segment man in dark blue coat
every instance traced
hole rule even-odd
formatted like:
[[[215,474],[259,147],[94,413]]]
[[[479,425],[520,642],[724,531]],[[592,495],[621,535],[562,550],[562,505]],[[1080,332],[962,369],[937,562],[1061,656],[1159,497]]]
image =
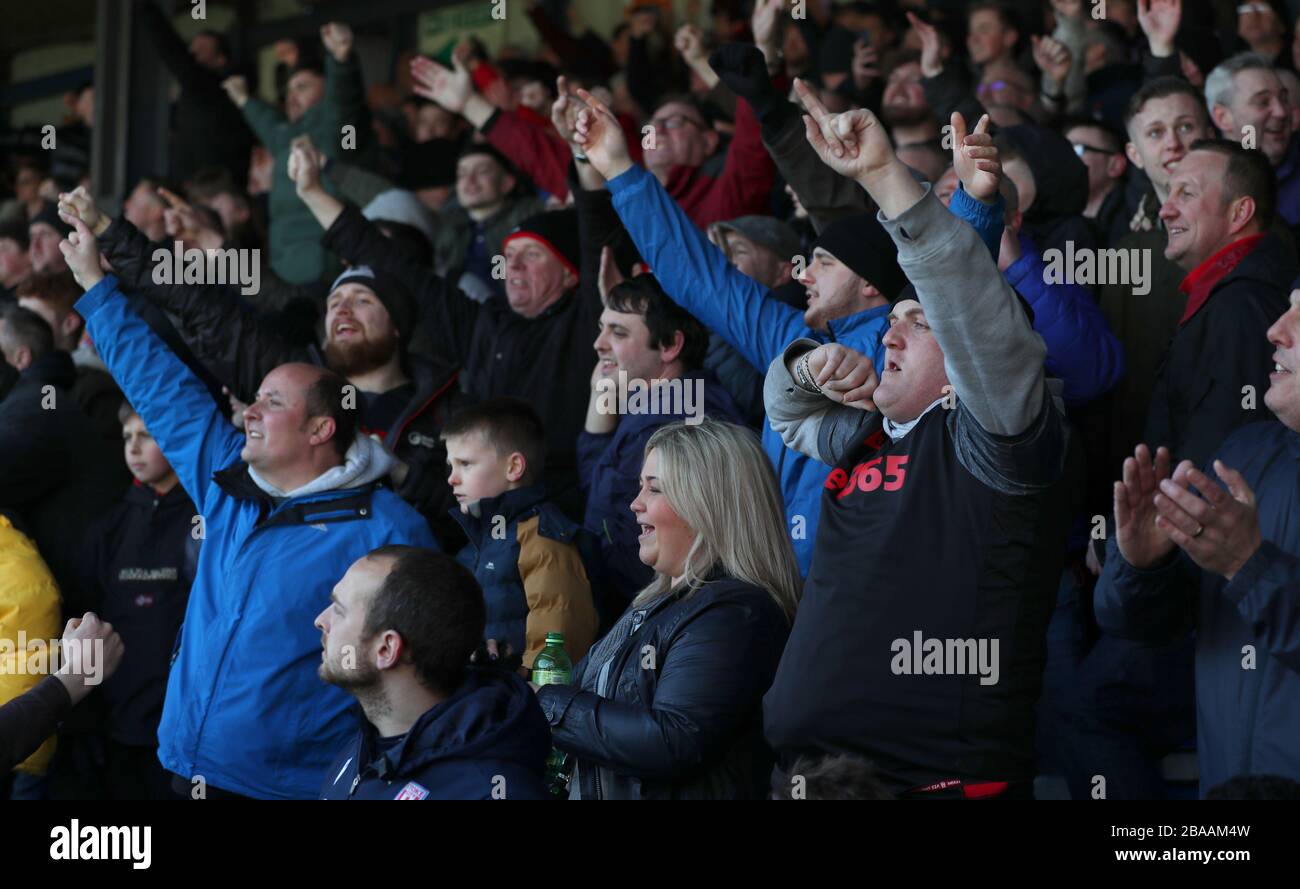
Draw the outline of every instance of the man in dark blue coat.
[[[1114,494],[1117,529],[1096,594],[1096,613],[1103,630],[1118,635],[1155,640],[1182,638],[1195,629],[1198,746],[1202,795],[1233,776],[1268,774],[1300,781],[1300,595],[1300,527],[1295,520],[1300,477],[1300,384],[1300,368],[1300,292],[1293,283],[1289,310],[1267,331],[1275,365],[1264,401],[1280,420],[1245,425],[1227,438],[1203,473],[1186,459],[1170,473],[1171,456],[1162,446],[1154,457],[1144,444],[1126,461]]]
[[[578,439],[579,476],[587,497],[584,527],[600,541],[602,617],[611,623],[652,579],[654,571],[640,561],[638,539],[640,531],[630,507],[641,488],[640,476],[647,442],[659,427],[673,422],[700,423],[704,417],[740,423],[739,410],[719,381],[703,367],[709,337],[700,323],[668,297],[654,277],[642,274],[613,286],[605,297],[595,347],[598,359],[584,429]]]
[[[448,556],[413,547],[384,546],[355,561],[332,591],[331,603],[314,622],[322,634],[321,678],[354,695],[363,714],[358,737],[341,752],[324,777],[321,799],[546,799],[543,773],[550,746],[550,730],[538,702],[523,679],[507,671],[468,667],[470,657],[483,638],[486,617],[483,596],[472,575]]]

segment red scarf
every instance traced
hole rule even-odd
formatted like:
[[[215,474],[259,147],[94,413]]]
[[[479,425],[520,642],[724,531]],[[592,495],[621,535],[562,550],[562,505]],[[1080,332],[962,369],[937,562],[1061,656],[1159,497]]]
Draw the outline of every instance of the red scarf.
[[[1204,261],[1185,277],[1178,289],[1188,297],[1185,311],[1179,322],[1180,326],[1188,322],[1208,300],[1217,284],[1226,276],[1248,255],[1255,249],[1267,233],[1261,233],[1242,238],[1228,245]]]

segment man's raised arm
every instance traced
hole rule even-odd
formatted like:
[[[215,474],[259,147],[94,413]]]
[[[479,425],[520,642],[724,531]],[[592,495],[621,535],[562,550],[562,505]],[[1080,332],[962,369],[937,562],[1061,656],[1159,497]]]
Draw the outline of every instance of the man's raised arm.
[[[623,132],[610,110],[591,94],[580,90],[578,94],[587,107],[579,113],[574,137],[593,167],[607,179],[614,206],[641,254],[669,296],[739,352],[761,373],[786,344],[806,331],[800,312],[770,296],[766,289],[731,265],[718,247],[710,242],[653,176],[631,162]]]
[[[871,112],[859,109],[833,116],[813,96],[809,101],[811,114],[805,118],[809,141],[831,168],[856,180],[881,207],[880,219],[899,247],[899,263],[914,286],[928,322],[943,351],[948,378],[958,398],[985,432],[998,436],[1013,437],[1029,429],[1042,412],[1045,394],[1045,347],[980,238],[972,228],[948,212],[928,188],[919,184],[896,156],[882,127]],[[987,204],[996,201],[1000,170],[985,115],[968,135],[965,121],[955,112],[953,116],[954,164],[967,192]]]
[[[64,212],[63,218],[77,229],[59,246],[69,267],[86,293],[75,306],[107,367],[177,473],[182,485],[202,514],[208,506],[212,474],[238,459],[244,438],[227,422],[203,384],[131,308],[114,277],[100,271],[100,256],[94,236],[79,217]]]

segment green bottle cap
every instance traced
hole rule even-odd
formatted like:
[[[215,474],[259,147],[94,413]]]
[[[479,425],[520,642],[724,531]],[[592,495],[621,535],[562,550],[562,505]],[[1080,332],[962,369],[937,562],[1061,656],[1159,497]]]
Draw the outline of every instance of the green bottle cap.
[[[563,633],[548,633],[546,636],[545,644],[550,645],[554,644],[563,646],[564,642],[564,637]]]

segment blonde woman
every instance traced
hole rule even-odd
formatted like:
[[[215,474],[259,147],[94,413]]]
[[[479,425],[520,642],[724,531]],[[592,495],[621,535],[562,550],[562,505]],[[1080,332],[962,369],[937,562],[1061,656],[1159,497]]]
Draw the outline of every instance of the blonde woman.
[[[542,686],[537,695],[552,727],[554,744],[574,763],[569,798],[762,798],[766,793],[772,760],[762,736],[761,699],[776,672],[800,594],[800,580],[773,472],[754,435],[735,425],[707,420],[698,425],[673,424],[660,429],[647,441],[639,495],[630,506],[641,529],[638,555],[656,574],[618,622],[575,668],[572,686]]]

